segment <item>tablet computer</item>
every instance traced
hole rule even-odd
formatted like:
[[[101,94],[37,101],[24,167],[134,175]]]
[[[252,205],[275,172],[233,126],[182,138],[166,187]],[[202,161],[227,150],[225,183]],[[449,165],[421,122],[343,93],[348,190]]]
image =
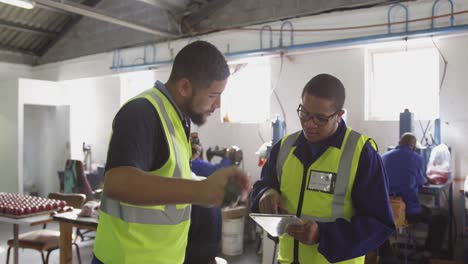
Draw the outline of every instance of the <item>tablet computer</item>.
[[[299,218],[294,215],[280,214],[268,214],[254,213],[250,213],[249,216],[269,234],[274,237],[278,237],[282,235],[285,231],[287,225],[292,224],[302,224],[302,222]]]

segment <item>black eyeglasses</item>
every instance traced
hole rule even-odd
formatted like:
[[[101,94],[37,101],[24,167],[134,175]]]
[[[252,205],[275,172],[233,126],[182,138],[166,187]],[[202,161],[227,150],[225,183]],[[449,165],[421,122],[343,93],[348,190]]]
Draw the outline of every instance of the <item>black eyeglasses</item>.
[[[312,119],[315,124],[319,126],[323,126],[327,124],[331,118],[332,118],[340,112],[342,110],[338,110],[332,114],[328,116],[326,116],[315,114],[310,114],[306,112],[303,108],[302,104],[299,104],[298,108],[297,109],[298,117],[302,120],[300,121],[306,122]]]

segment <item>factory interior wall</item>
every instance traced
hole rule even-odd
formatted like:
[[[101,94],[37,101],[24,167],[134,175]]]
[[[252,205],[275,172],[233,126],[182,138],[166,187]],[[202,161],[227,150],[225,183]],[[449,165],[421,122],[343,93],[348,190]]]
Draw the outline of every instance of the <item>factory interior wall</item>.
[[[70,127],[69,129],[70,121],[69,106],[56,106],[36,105],[24,104],[24,127],[23,148],[21,152],[23,155],[23,187],[24,193],[36,192],[43,197],[47,197],[48,193],[59,191],[59,180],[57,170],[63,170],[66,160],[69,156]]]
[[[71,158],[83,160],[84,158],[82,146],[83,142],[91,146],[92,163],[100,164],[104,164],[111,132],[111,126],[114,115],[117,113],[120,103],[120,80],[118,76],[108,76],[99,78],[86,78],[60,82],[69,91],[70,105],[70,138]]]
[[[0,178],[0,192],[17,192],[19,188],[19,169],[17,160],[20,152],[19,148],[18,125],[18,80],[9,79],[11,80],[6,80],[0,84],[1,95],[0,98],[0,127],[1,131],[0,136],[0,172],[2,176]]]
[[[105,161],[106,152],[112,119],[122,103],[132,96],[147,88],[150,77],[146,78],[144,84],[139,87],[138,80],[121,74],[124,70],[112,71],[113,52],[109,52],[66,61],[32,67],[30,74],[33,79],[57,81],[70,93],[70,97],[76,99],[76,107],[70,102],[70,145],[72,157],[78,158],[82,157],[81,143],[85,142],[93,145],[93,160],[100,163]],[[366,47],[360,46],[322,49],[316,49],[309,52],[284,55],[282,72],[279,74],[281,58],[277,56],[271,58],[272,85],[278,83],[276,90],[286,111],[287,133],[301,129],[295,113],[303,85],[314,75],[323,72],[334,74],[342,80],[347,90],[347,99],[345,107],[348,111],[348,124],[357,130],[368,134],[376,140],[382,153],[388,145],[395,145],[398,140],[398,121],[364,121],[364,114],[366,78]],[[468,157],[463,153],[467,144],[463,138],[463,133],[468,123],[463,114],[463,98],[467,98],[463,85],[468,77],[463,72],[467,65],[467,55],[462,52],[468,43],[467,36],[434,38],[448,61],[447,75],[440,96],[440,104],[442,124],[442,140],[454,148],[455,178],[458,184],[468,172],[467,163]],[[243,166],[251,174],[254,181],[260,177],[260,170],[255,153],[262,143],[259,134],[266,140],[271,139],[271,120],[260,124],[221,124],[218,111],[209,120],[206,125],[199,128],[195,126],[193,130],[199,131],[201,139],[205,148],[216,145],[222,146],[237,145],[243,149],[245,160]],[[386,22],[388,7],[377,7],[368,9],[333,13],[293,20],[295,26],[308,28],[331,27],[335,25],[348,25],[350,20],[356,25]],[[223,52],[258,49],[259,43],[259,32],[224,32],[200,37],[217,45]],[[295,44],[349,37],[380,34],[386,33],[387,27],[347,32],[335,32],[328,34],[308,34],[296,33],[294,40]],[[187,39],[158,44],[158,56],[162,60],[171,59],[169,46],[174,53],[187,43]],[[412,19],[430,15],[431,3],[420,1],[408,3]],[[155,68],[153,81],[157,79],[166,81],[171,67],[163,65]],[[122,52],[123,61],[134,61],[131,56],[141,56],[144,47],[137,47]],[[271,97],[271,118],[281,113],[276,99]],[[428,28],[429,20],[411,25],[411,29]],[[401,20],[403,16],[402,10],[394,12],[392,19]],[[447,26],[449,19],[438,19],[436,26]],[[468,3],[456,3],[456,10],[467,9]],[[456,22],[464,24],[468,19],[466,15],[458,16]],[[273,45],[277,47],[279,34],[275,32],[273,36]],[[442,4],[439,13],[446,13],[448,9],[446,4]],[[282,22],[269,24],[274,28],[279,28]],[[264,34],[264,47],[267,43],[268,36]],[[401,31],[402,26],[392,28],[396,31]]]

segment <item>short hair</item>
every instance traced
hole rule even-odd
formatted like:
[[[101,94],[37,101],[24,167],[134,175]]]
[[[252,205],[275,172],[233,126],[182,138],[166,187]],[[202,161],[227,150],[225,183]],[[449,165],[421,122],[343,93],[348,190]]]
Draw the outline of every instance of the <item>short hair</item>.
[[[208,42],[204,41],[196,41],[187,45],[179,51],[174,60],[172,70],[169,78],[169,82],[175,82],[183,78],[187,78],[195,88],[205,88],[211,85],[212,81],[217,81],[226,80],[230,74],[229,68],[224,56],[215,46]]]
[[[399,145],[407,146],[410,147],[415,148],[417,143],[416,143],[417,141],[415,135],[409,132],[405,132],[400,138]]]
[[[301,97],[302,99],[306,94],[312,96],[324,98],[332,100],[335,102],[336,110],[340,110],[343,108],[345,100],[345,90],[343,85],[341,81],[335,77],[331,75],[327,74],[319,74],[314,77],[307,83],[303,89]]]

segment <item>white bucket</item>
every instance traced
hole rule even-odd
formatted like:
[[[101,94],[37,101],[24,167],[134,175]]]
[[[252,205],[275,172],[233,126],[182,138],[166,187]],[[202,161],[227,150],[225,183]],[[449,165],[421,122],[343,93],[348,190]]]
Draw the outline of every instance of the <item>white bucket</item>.
[[[233,256],[239,255],[243,253],[243,245],[244,223],[244,217],[240,218],[232,219],[224,219],[222,226],[222,252],[224,255]]]

